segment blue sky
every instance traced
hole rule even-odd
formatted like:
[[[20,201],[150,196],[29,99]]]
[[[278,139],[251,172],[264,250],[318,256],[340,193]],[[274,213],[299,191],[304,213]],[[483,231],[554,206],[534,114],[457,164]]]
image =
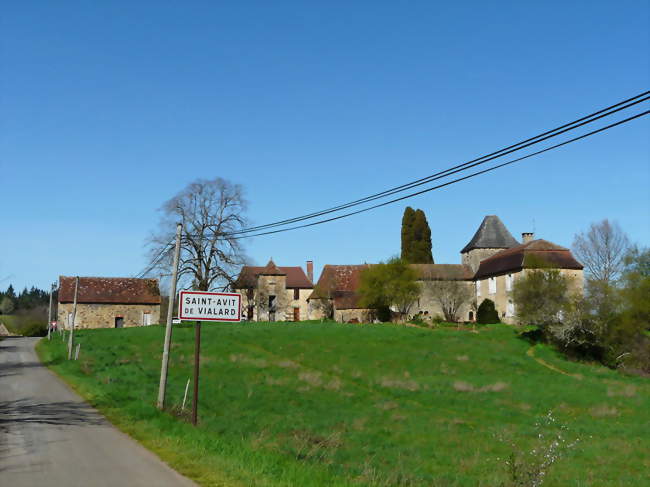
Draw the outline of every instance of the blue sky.
[[[146,265],[145,237],[157,227],[160,205],[195,179],[219,176],[244,185],[250,205],[248,217],[256,225],[324,208],[422,177],[528,137],[648,89],[650,85],[648,1],[598,2],[165,2],[12,2],[5,3],[0,21],[0,186],[3,232],[0,249],[0,287],[47,286],[61,275],[133,276]],[[604,218],[615,219],[637,244],[650,245],[650,122],[648,117],[502,170],[369,213],[322,226],[248,241],[245,247],[253,262],[262,265],[271,255],[279,265],[302,265],[311,258],[319,271],[323,264],[374,262],[399,253],[400,219],[406,204],[425,210],[431,227],[436,263],[453,263],[486,214],[498,214],[515,237],[534,228],[537,236],[569,247],[575,233]]]

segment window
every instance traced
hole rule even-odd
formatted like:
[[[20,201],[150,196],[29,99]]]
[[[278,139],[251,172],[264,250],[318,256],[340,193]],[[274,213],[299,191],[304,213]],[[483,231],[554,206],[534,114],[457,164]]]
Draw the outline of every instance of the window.
[[[490,277],[488,281],[489,289],[489,294],[496,294],[497,290],[497,288],[496,277]]]
[[[482,282],[478,281],[476,283],[476,293],[477,297],[480,297],[481,295],[481,283]]]
[[[507,311],[506,316],[511,317],[513,317],[515,313],[515,309],[514,304],[512,300],[508,300],[507,307]]]
[[[142,321],[143,326],[147,326],[151,325],[151,316],[150,312],[145,312],[147,311],[143,312],[143,323]]]
[[[513,278],[512,274],[507,274],[506,277],[506,291],[511,291],[512,289]]]
[[[299,288],[295,288],[293,291],[293,299],[295,300],[299,300],[300,298],[300,292]]]

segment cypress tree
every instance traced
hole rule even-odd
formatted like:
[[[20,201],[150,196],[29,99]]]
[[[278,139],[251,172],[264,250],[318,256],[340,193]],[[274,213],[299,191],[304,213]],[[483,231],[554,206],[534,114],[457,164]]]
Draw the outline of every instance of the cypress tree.
[[[401,244],[401,258],[410,263],[415,263],[430,264],[434,263],[432,252],[431,231],[424,213],[421,209],[415,210],[408,206],[403,214],[401,235],[402,239]]]
[[[409,205],[404,211],[401,230],[401,258],[407,262],[411,262],[410,256],[411,256],[413,236],[413,227],[415,216],[415,211]]]

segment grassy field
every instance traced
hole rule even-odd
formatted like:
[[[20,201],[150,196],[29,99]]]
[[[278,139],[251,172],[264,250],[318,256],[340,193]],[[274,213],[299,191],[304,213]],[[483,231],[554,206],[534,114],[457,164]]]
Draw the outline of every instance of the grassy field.
[[[650,380],[625,376],[600,366],[568,362],[543,345],[532,347],[505,324],[480,327],[478,333],[450,328],[426,329],[393,325],[345,325],[329,323],[207,325],[203,325],[201,374],[200,421],[198,429],[170,413],[159,413],[155,408],[164,327],[80,331],[81,352],[79,362],[63,361],[64,347],[60,340],[39,343],[39,352],[44,360],[113,421],[181,471],[204,485],[289,486],[375,485],[484,486],[509,485],[506,461],[512,453],[545,452],[559,435],[576,446],[567,448],[545,475],[547,486],[646,486],[650,462]],[[192,368],[194,329],[180,326],[174,330],[169,381],[169,406],[177,409]],[[553,421],[544,419],[551,410]]]

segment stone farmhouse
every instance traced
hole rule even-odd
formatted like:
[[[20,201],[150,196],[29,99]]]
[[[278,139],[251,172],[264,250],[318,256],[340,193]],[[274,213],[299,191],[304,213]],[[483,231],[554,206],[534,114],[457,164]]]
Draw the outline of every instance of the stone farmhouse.
[[[77,308],[75,318],[75,328],[117,328],[139,326],[145,326],[159,323],[161,298],[157,279],[116,278],[96,277],[80,277],[77,295]],[[59,276],[58,306],[58,322],[68,330],[72,323],[75,288],[75,277],[67,276]]]
[[[362,322],[372,321],[375,311],[361,307],[357,291],[362,271],[368,268],[371,264],[361,265],[325,265],[313,292],[309,297],[310,319],[319,319],[333,317],[336,321],[343,322],[355,321]]]
[[[271,258],[265,267],[253,266],[244,266],[232,287],[234,292],[242,294],[242,316],[249,321],[257,320],[262,321],[297,321],[309,319],[309,305],[307,300],[313,290],[313,261],[307,261],[307,274],[299,267],[278,267]]]
[[[461,321],[475,321],[477,308],[485,298],[493,300],[503,322],[514,323],[516,311],[510,295],[515,281],[541,263],[551,268],[558,269],[569,278],[574,289],[582,291],[583,267],[573,256],[570,250],[542,239],[534,240],[533,233],[522,233],[522,244],[516,240],[496,215],[487,215],[469,242],[461,251],[461,264],[413,264],[422,290],[420,297],[412,307],[411,314],[421,313],[431,316],[443,316],[442,308],[436,294],[440,292],[439,283],[455,281],[467,287],[467,293],[476,297],[467,301],[460,309],[458,315]],[[359,265],[326,265],[309,299],[310,318],[316,319],[328,314],[338,321],[367,321],[372,319],[374,311],[360,307],[357,291],[361,273],[369,264]]]

